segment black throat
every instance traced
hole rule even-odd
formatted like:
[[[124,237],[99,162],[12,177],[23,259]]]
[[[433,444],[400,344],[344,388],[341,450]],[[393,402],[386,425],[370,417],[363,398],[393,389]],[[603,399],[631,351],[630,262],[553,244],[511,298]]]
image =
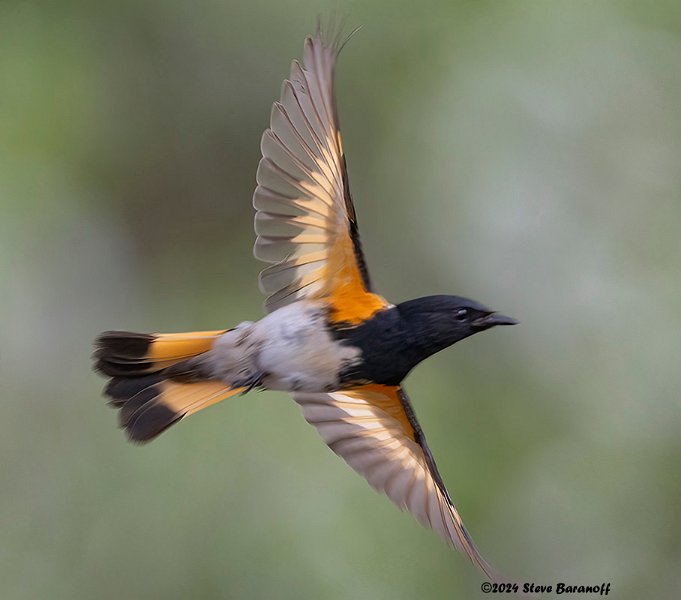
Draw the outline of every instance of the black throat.
[[[435,300],[442,297],[434,296],[410,301],[380,312],[360,325],[353,327],[330,323],[335,339],[361,350],[361,362],[347,365],[340,371],[341,383],[345,387],[367,383],[377,383],[387,385],[398,385],[415,366],[425,359],[475,332],[452,319],[450,306],[442,306]]]

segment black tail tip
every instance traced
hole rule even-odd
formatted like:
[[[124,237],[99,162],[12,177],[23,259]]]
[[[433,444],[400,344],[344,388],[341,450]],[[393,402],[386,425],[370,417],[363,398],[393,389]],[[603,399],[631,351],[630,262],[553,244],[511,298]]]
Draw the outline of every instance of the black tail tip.
[[[118,416],[119,426],[125,430],[130,441],[140,444],[149,442],[183,417],[185,413],[180,413],[164,404],[162,383],[164,379],[162,374],[158,373],[150,375],[137,377],[113,377],[104,389],[104,393],[112,407],[118,409]]]
[[[141,374],[152,366],[150,361],[144,361],[155,338],[155,335],[120,331],[108,331],[99,335],[94,342],[95,348],[93,358],[95,362],[94,369],[101,374],[112,377]]]
[[[135,418],[127,425],[124,428],[130,441],[139,444],[144,444],[154,439],[178,421],[185,415],[176,412],[162,404],[157,404],[145,410],[142,414]]]
[[[108,331],[102,333],[96,338],[95,343],[96,352],[104,356],[108,356],[122,358],[143,358],[148,352],[149,348],[155,337],[151,334],[122,331]]]

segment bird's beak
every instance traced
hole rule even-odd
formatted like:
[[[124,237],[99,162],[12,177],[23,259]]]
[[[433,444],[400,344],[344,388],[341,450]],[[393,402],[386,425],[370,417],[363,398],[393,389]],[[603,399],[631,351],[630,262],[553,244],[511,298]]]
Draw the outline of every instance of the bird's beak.
[[[500,325],[513,325],[518,324],[517,320],[499,313],[495,313],[493,312],[480,317],[472,322],[472,326],[476,329],[482,330],[491,328],[492,327]]]

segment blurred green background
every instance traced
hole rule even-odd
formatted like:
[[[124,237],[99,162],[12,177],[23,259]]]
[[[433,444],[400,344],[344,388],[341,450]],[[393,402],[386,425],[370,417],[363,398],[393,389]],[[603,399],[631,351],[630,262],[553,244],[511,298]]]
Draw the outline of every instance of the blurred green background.
[[[251,202],[261,134],[288,68],[319,15],[343,14],[349,26],[364,25],[341,55],[337,90],[350,176],[371,272],[378,289],[394,302],[435,292],[469,296],[518,318],[522,326],[477,335],[416,369],[407,385],[445,480],[483,554],[510,576],[543,584],[612,582],[612,598],[677,598],[681,589],[681,367],[681,4],[671,2],[454,2],[179,1],[49,2],[2,0],[0,15],[0,599],[183,598],[347,599],[476,598],[481,579],[470,564],[379,496],[327,449],[284,394],[258,393],[230,400],[184,422],[144,448],[128,444],[101,396],[102,381],[90,371],[91,340],[102,330],[179,331],[225,327],[260,315]]]

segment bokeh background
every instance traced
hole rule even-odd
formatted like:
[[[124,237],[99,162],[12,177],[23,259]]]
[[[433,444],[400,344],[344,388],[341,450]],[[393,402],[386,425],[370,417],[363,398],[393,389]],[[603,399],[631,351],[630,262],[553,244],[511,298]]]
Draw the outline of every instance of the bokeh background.
[[[319,16],[335,12],[362,28],[341,55],[337,89],[350,175],[369,265],[378,288],[394,302],[435,292],[470,296],[518,318],[523,324],[479,335],[433,358],[410,375],[407,387],[455,501],[483,552],[508,575],[542,584],[612,582],[612,598],[677,598],[681,589],[681,366],[681,4],[670,2],[414,1],[349,2],[196,0],[99,2],[3,0],[0,6],[0,595],[2,599],[183,598],[345,599],[476,598],[481,580],[471,565],[379,496],[327,449],[284,394],[256,393],[226,402],[190,419],[146,447],[129,446],[100,394],[103,382],[90,371],[91,341],[102,330],[176,331],[219,328],[260,316],[250,205],[261,135],[287,69]]]

